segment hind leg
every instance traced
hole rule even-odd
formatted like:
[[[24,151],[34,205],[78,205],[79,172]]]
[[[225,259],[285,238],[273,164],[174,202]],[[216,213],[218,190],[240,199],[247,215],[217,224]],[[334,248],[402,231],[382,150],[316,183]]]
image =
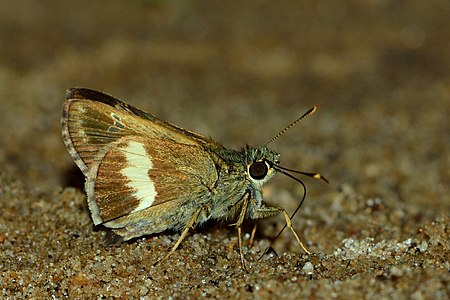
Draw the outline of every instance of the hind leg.
[[[163,259],[157,262],[157,263],[162,262],[164,261],[174,253],[188,233],[189,229],[193,228],[193,227],[197,220],[199,215],[202,210],[202,208],[198,208],[194,213],[189,221],[184,228],[179,238],[175,244]]]

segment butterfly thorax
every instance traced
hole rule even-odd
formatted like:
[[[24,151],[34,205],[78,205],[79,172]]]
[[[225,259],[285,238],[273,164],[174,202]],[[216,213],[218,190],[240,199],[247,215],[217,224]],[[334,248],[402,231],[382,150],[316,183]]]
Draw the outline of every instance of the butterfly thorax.
[[[225,218],[232,221],[240,211],[245,196],[253,200],[253,205],[260,206],[262,205],[261,187],[274,176],[276,172],[272,166],[279,164],[279,154],[272,151],[266,147],[260,148],[256,148],[247,146],[240,150],[221,149],[211,154],[215,157],[216,166],[218,173],[218,179],[213,190],[213,195],[210,203],[211,207],[210,211],[214,213],[210,214],[210,218],[215,219]]]

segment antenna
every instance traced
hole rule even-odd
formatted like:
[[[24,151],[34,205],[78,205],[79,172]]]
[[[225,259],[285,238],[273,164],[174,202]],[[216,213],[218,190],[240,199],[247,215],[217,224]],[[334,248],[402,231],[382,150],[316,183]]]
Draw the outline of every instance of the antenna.
[[[266,146],[271,143],[277,139],[282,135],[288,130],[295,125],[301,121],[305,118],[311,115],[316,112],[316,110],[320,107],[317,105],[310,109],[300,117],[296,120],[290,124],[270,140],[264,145]]]

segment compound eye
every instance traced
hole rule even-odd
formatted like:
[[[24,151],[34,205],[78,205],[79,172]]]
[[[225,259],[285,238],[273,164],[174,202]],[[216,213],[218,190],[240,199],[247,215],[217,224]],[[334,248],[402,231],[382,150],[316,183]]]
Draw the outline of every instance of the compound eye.
[[[250,165],[249,170],[250,175],[253,179],[260,180],[264,178],[267,174],[268,172],[268,168],[266,163],[262,161],[258,162],[255,162]]]

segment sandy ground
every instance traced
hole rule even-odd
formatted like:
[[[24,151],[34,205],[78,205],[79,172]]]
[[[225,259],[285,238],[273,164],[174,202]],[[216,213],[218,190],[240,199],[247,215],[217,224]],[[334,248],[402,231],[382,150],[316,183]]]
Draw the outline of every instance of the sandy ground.
[[[295,299],[307,297],[311,299],[448,299],[450,287],[449,236],[450,212],[449,184],[450,180],[450,81],[449,22],[450,6],[448,1],[229,1],[223,2],[191,1],[77,1],[77,5],[56,1],[0,1],[0,298],[190,298]],[[249,245],[246,233],[244,249],[248,272],[240,264],[235,229],[215,222],[192,232],[168,261],[153,266],[170,248],[180,235],[172,231],[111,247],[104,243],[105,229],[94,228],[86,203],[82,176],[69,156],[61,139],[60,117],[66,89],[73,86],[83,86],[105,91],[175,124],[213,137],[228,147],[239,148],[247,144],[262,146],[275,134],[313,105],[322,104],[321,109],[270,146],[281,155],[282,165],[306,171],[319,171],[331,181],[327,184],[306,178],[308,198],[292,222],[314,254],[304,254],[288,230],[275,243],[273,252],[257,260],[284,223],[282,215],[259,222],[255,244]],[[265,200],[293,212],[302,193],[301,186],[279,174],[265,188]]]

